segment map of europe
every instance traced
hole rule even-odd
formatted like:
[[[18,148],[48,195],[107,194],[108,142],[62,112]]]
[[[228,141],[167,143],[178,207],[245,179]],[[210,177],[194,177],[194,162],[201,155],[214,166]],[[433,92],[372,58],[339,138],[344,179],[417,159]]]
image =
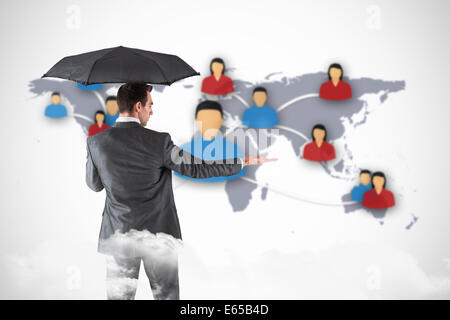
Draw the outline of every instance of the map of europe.
[[[290,143],[295,154],[300,158],[302,145],[310,141],[311,129],[317,123],[325,124],[327,129],[327,140],[333,141],[345,137],[345,130],[344,121],[355,127],[365,123],[370,113],[367,108],[367,101],[360,98],[367,94],[378,94],[380,103],[384,103],[390,95],[405,90],[405,80],[387,81],[369,78],[343,79],[351,85],[353,98],[345,101],[327,101],[319,98],[318,93],[321,83],[328,80],[326,72],[319,72],[290,77],[286,77],[279,73],[268,74],[260,84],[238,79],[233,79],[234,87],[234,93],[226,96],[221,96],[217,99],[224,109],[224,121],[221,130],[225,137],[231,134],[236,130],[240,130],[245,133],[246,147],[242,148],[248,154],[258,153],[264,156],[266,148],[276,141],[277,136],[265,129],[250,129],[241,125],[241,118],[245,109],[251,106],[251,102],[247,101],[242,97],[251,97],[254,87],[264,85],[270,96],[270,106],[277,110],[279,123],[276,128],[278,135],[284,136]],[[119,88],[120,84],[106,84],[94,92],[87,92],[78,88],[75,82],[45,78],[29,81],[29,90],[37,96],[58,92],[73,105],[73,116],[75,120],[86,134],[96,111],[104,109],[105,100],[111,90]],[[236,212],[246,210],[252,199],[252,193],[258,186],[256,173],[260,166],[248,166],[245,177],[225,182],[225,190],[232,210]],[[350,193],[342,195],[342,205],[346,213],[361,209],[369,211],[376,219],[385,217],[386,210],[370,210],[350,201]],[[344,159],[338,160],[335,164],[320,163],[323,169],[332,178],[339,178],[335,173],[341,173],[345,170]],[[262,148],[259,144],[260,138],[265,134],[269,135],[268,139],[269,143]],[[266,199],[268,188],[263,186],[261,196],[262,202]],[[155,85],[153,89],[159,92],[164,92],[165,86]],[[183,85],[184,90],[194,90],[198,89],[191,85]],[[363,113],[356,122],[352,116]],[[351,151],[345,146],[347,154],[351,159]],[[255,136],[255,130],[259,130],[258,137]],[[203,95],[200,100],[209,98]]]

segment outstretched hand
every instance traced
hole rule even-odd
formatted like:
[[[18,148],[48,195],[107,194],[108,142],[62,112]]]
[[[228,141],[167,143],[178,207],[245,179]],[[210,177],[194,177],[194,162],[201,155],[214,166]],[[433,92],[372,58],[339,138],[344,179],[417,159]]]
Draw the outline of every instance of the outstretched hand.
[[[258,165],[267,162],[271,162],[279,160],[276,158],[265,158],[264,156],[254,155],[249,155],[244,157],[244,162],[243,166],[254,165]]]

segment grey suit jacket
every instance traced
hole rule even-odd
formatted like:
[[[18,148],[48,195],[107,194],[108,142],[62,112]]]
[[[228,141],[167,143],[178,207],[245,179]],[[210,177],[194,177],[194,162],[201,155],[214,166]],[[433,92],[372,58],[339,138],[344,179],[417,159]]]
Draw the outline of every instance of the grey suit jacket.
[[[234,159],[222,164],[198,159],[174,145],[169,134],[157,132],[146,128],[135,122],[117,122],[114,126],[87,139],[86,183],[91,189],[97,192],[104,188],[106,192],[106,198],[99,239],[98,252],[107,253],[102,246],[102,240],[106,240],[117,231],[124,233],[132,229],[141,230],[147,230],[153,233],[163,232],[181,240],[181,232],[172,189],[172,169],[183,175],[195,178],[206,178],[218,176],[229,176],[239,173],[243,167],[240,159]]]

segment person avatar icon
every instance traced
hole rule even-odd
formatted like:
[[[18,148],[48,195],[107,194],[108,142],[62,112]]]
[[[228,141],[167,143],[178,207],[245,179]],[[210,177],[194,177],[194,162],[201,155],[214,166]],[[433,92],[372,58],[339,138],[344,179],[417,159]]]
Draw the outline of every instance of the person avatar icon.
[[[220,58],[215,58],[211,61],[210,66],[211,76],[207,77],[203,79],[202,84],[201,92],[211,95],[225,95],[234,92],[233,82],[232,79],[224,75],[225,65],[224,61]]]
[[[351,200],[361,203],[362,203],[364,194],[371,189],[372,189],[371,178],[371,172],[368,170],[363,169],[365,170],[361,170],[360,175],[360,183],[359,185],[354,187],[351,192]]]
[[[109,126],[112,127],[115,123],[117,119],[119,116],[119,109],[117,101],[117,98],[114,96],[110,96],[106,98],[105,106],[106,108],[106,114],[104,122]]]
[[[278,125],[278,116],[276,110],[269,107],[265,104],[267,100],[267,90],[262,87],[256,87],[253,91],[253,96],[254,106],[251,107],[245,110],[242,119],[242,124],[249,127],[254,128],[269,128]]]
[[[373,188],[365,193],[363,197],[362,205],[365,207],[375,209],[385,209],[391,207],[395,205],[395,201],[393,193],[390,191],[385,189],[386,179],[384,173],[380,172],[374,172],[371,179]]]
[[[45,110],[45,116],[51,118],[63,118],[67,116],[67,110],[65,106],[61,104],[60,103],[60,94],[57,92],[53,92],[51,96],[51,98],[52,104],[48,105]]]
[[[95,122],[97,123],[92,124],[89,128],[88,136],[92,136],[105,130],[109,128],[110,128],[110,126],[104,123],[105,117],[105,113],[101,110],[100,110],[95,113]]]
[[[90,91],[101,89],[103,86],[104,85],[100,83],[96,84],[88,85],[84,85],[81,83],[77,82],[77,87],[80,89]]]
[[[336,101],[350,99],[352,96],[351,86],[346,82],[342,81],[343,75],[343,70],[340,64],[335,63],[330,65],[328,71],[328,75],[329,81],[322,84],[320,88],[319,97],[323,99],[330,100],[334,100]]]
[[[220,130],[223,120],[223,112],[222,107],[217,101],[205,100],[196,106],[195,117],[196,123],[202,135],[180,146],[181,149],[190,153],[194,156],[203,160],[223,160],[237,158],[243,158],[244,155],[240,147],[236,144],[225,140],[221,135]],[[184,176],[174,171],[174,175],[190,180],[206,182],[215,182],[235,179],[245,175],[245,166],[239,173],[231,176],[224,176],[198,179]]]
[[[307,160],[314,161],[318,161],[320,162],[335,159],[335,151],[333,145],[327,142],[326,143],[327,132],[325,126],[321,124],[316,124],[312,130],[312,134],[313,142],[309,143],[304,147],[303,154],[303,158]]]

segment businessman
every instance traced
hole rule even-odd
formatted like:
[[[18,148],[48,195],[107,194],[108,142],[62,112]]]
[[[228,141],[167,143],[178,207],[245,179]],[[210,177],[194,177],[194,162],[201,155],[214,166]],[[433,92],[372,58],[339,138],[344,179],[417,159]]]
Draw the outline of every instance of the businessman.
[[[179,299],[178,270],[177,258],[157,259],[154,255],[144,256],[123,257],[107,242],[116,234],[147,230],[153,234],[162,233],[181,239],[181,232],[172,189],[172,170],[184,176],[195,178],[206,178],[239,174],[243,166],[256,165],[277,159],[267,159],[261,156],[247,156],[242,159],[229,159],[221,162],[202,160],[181,149],[173,143],[169,134],[157,132],[144,127],[153,113],[151,92],[152,88],[149,84],[123,84],[118,90],[117,99],[120,114],[114,126],[109,129],[87,138],[86,182],[91,189],[97,192],[106,189],[106,199],[99,238],[98,251],[107,255],[107,299],[134,299],[136,291],[140,265],[142,260],[155,299]]]

